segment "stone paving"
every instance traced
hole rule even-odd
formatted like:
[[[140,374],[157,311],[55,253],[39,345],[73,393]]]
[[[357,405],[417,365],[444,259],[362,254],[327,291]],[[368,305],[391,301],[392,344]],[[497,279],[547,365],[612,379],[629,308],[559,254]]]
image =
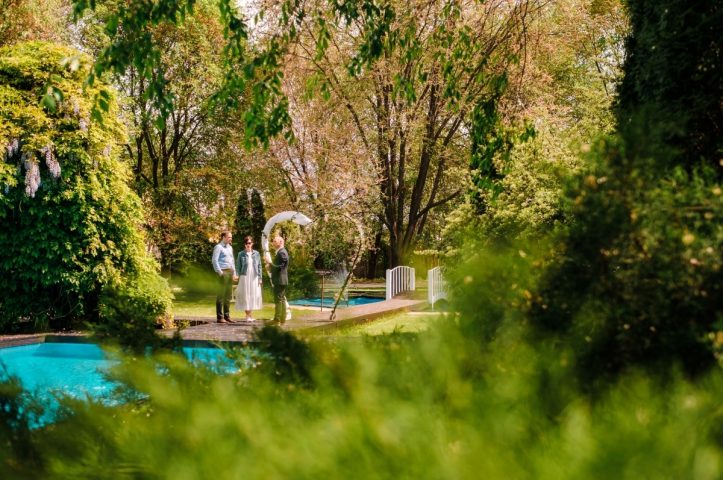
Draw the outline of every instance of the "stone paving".
[[[325,308],[322,312],[315,308],[316,313],[306,313],[298,318],[294,318],[282,326],[284,330],[304,332],[337,328],[344,326],[365,322],[378,317],[421,307],[426,304],[425,300],[402,298],[396,298],[370,304],[336,309],[336,319],[330,320],[331,309]],[[252,323],[248,323],[242,320],[231,323],[217,323],[214,318],[192,317],[188,318],[177,318],[178,321],[187,321],[192,325],[180,331],[184,340],[218,342],[243,342],[251,340],[255,329],[262,328],[265,322],[258,320]],[[176,330],[169,329],[160,331],[161,335],[172,336]]]
[[[331,309],[327,308],[321,309],[314,307],[294,307],[294,318],[280,327],[286,330],[307,333],[332,329],[365,322],[385,315],[422,308],[426,303],[425,299],[397,297],[390,300],[352,307],[337,308],[334,320],[330,319]],[[185,317],[176,320],[190,325],[180,331],[184,341],[208,343],[246,342],[252,340],[254,330],[264,327],[264,322],[260,320],[250,323],[241,320],[230,323],[217,323],[213,317]],[[84,336],[83,331],[64,334],[54,333],[42,334],[0,335],[0,346],[5,347],[53,341],[57,337],[64,337],[69,341],[81,341]],[[159,335],[171,336],[175,333],[174,329],[159,330]]]

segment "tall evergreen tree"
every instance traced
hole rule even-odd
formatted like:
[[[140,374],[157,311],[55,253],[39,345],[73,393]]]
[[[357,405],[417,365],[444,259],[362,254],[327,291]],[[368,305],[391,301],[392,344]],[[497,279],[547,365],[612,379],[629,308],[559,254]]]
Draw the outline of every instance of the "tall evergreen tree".
[[[261,235],[267,220],[265,214],[264,204],[260,192],[256,189],[252,189],[251,198],[251,219],[250,234],[253,236],[256,250],[261,248]]]
[[[562,345],[572,345],[578,356],[576,366],[587,385],[616,375],[635,365],[661,372],[678,363],[690,374],[699,373],[715,363],[714,344],[708,339],[721,329],[720,316],[723,306],[721,239],[723,232],[719,155],[723,152],[721,69],[721,40],[723,36],[723,1],[629,0],[631,30],[617,109],[617,135],[599,144],[590,156],[593,163],[570,194],[576,221],[561,243],[561,253],[544,275],[531,309],[532,322],[542,331],[558,334]]]
[[[246,235],[252,235],[253,230],[252,223],[251,210],[249,200],[248,190],[244,190],[240,193],[237,205],[234,226],[232,233],[235,240],[236,247],[234,251],[240,251],[243,239]]]
[[[690,170],[703,160],[717,167],[723,148],[723,109],[720,104],[723,97],[723,0],[629,0],[628,5],[632,30],[627,42],[627,55],[624,67],[625,74],[620,86],[617,114],[619,127],[628,145],[656,158],[663,168],[667,162],[686,166]]]

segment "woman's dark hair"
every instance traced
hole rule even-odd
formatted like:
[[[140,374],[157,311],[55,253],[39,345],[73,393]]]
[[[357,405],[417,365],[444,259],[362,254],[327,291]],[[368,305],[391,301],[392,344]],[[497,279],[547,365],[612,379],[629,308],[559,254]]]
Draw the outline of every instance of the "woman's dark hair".
[[[254,240],[252,236],[248,236],[244,237],[244,244],[246,244],[248,242],[254,243]]]

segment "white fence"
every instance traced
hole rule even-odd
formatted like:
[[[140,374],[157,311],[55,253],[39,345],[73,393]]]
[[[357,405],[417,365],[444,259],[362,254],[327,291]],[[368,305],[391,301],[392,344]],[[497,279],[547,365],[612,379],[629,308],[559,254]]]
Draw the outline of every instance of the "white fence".
[[[415,291],[415,268],[404,266],[399,266],[392,269],[386,269],[386,299],[388,300],[405,291]]]
[[[428,302],[433,307],[436,302],[441,299],[447,299],[447,285],[443,277],[441,267],[436,267],[428,271],[427,281],[428,283]]]

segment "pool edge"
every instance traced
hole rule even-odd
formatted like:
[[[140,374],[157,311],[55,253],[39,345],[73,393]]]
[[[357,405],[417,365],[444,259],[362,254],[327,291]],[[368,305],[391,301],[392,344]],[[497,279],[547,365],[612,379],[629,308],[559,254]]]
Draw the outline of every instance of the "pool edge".
[[[100,344],[100,342],[95,341],[86,334],[80,333],[61,334],[57,333],[39,333],[37,334],[7,335],[0,335],[0,348],[4,348],[31,345],[45,343],[73,343]],[[190,339],[188,340],[182,340],[182,347],[199,348],[222,348],[236,346],[242,346],[254,342],[242,341],[226,341],[198,340]]]

